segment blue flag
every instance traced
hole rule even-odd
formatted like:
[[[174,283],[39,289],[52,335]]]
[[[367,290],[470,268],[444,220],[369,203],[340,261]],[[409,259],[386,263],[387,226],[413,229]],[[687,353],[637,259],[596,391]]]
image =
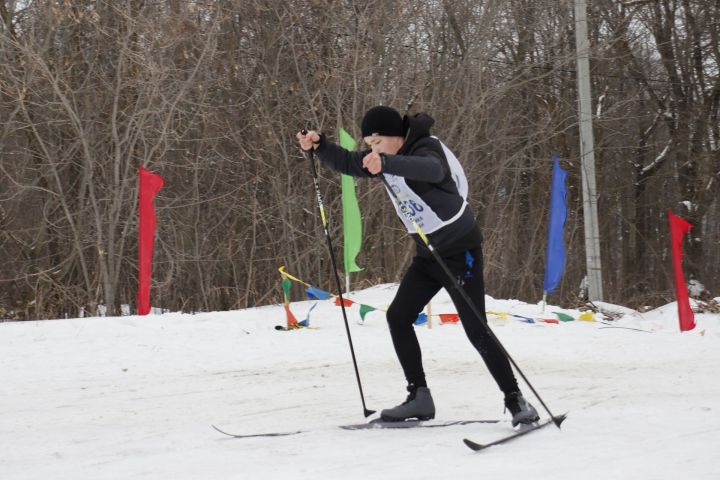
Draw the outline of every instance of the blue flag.
[[[305,327],[309,327],[310,325],[310,315],[312,311],[317,305],[317,303],[314,303],[309,310],[306,317],[303,321],[298,322],[298,325]]]
[[[418,326],[426,324],[428,320],[427,314],[423,313],[418,314],[418,318],[414,321],[414,325]]]
[[[313,286],[308,286],[306,290],[307,296],[312,300],[323,300],[330,297],[332,295],[328,292]]]
[[[552,185],[550,207],[546,261],[546,267],[543,288],[545,293],[550,293],[554,291],[559,283],[562,276],[565,261],[564,238],[564,228],[567,216],[566,199],[566,181],[567,173],[560,166],[557,155],[554,153]]]

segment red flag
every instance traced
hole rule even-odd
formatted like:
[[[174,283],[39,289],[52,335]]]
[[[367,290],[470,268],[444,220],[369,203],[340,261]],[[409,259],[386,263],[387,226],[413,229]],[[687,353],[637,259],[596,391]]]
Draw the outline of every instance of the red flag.
[[[682,245],[684,237],[692,227],[690,223],[683,219],[674,215],[669,208],[668,213],[673,261],[676,295],[678,306],[678,311],[681,331],[687,331],[695,328],[694,315],[690,306],[688,292],[682,269]]]
[[[440,322],[441,324],[450,323],[457,323],[459,320],[459,315],[457,314],[440,314]]]
[[[286,313],[286,317],[287,327],[289,328],[298,327],[298,323],[296,318],[290,309],[289,303],[285,303],[284,306]]]
[[[354,302],[348,299],[344,298],[343,297],[343,302],[342,304],[346,307],[350,307],[352,306]],[[339,298],[339,296],[335,298],[335,305],[337,306],[341,306],[340,296]]]
[[[139,315],[147,315],[150,311],[150,290],[154,237],[156,225],[155,209],[153,200],[164,184],[164,179],[160,176],[140,167],[138,171],[139,177],[139,215],[138,238],[138,276],[137,309]]]

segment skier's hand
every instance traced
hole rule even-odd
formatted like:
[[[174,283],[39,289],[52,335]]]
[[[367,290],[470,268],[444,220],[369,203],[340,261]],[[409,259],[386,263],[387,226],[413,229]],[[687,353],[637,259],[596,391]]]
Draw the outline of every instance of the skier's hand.
[[[363,168],[367,170],[370,174],[375,175],[379,174],[382,170],[382,159],[379,153],[372,152],[366,155],[363,159]]]
[[[320,136],[318,132],[314,131],[307,131],[303,130],[303,131],[297,133],[296,137],[299,141],[300,147],[303,151],[308,151],[312,149],[316,149],[319,145],[320,140]]]

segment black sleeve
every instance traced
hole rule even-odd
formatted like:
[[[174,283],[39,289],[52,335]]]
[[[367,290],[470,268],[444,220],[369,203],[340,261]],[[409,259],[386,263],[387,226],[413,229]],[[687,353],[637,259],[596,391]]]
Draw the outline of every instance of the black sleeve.
[[[432,183],[439,183],[444,179],[446,174],[445,170],[444,163],[437,153],[428,147],[414,151],[412,156],[398,155],[384,155],[383,172],[394,175],[401,176],[410,180]]]
[[[370,173],[363,169],[362,160],[370,151],[360,152],[351,152],[326,139],[323,134],[319,147],[314,151],[323,163],[330,168],[338,172],[356,177],[371,177]]]

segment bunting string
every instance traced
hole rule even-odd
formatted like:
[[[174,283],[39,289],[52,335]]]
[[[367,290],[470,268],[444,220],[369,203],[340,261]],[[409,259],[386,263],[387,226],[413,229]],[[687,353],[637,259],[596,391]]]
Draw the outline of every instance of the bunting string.
[[[333,298],[335,306],[340,306],[340,297],[336,294],[319,288],[287,272],[284,265],[278,268],[282,279],[284,303],[289,328],[296,328],[309,327],[310,313],[318,303],[313,304],[305,319],[299,322],[290,310],[290,303],[289,296],[291,282],[295,282],[305,287],[305,292],[309,299],[318,301]],[[558,324],[577,320],[595,322],[596,320],[592,311],[581,313],[577,319],[565,313],[559,312],[552,312],[558,318],[534,318],[507,312],[486,311],[487,314],[497,317],[502,321],[506,321],[510,317],[524,323],[537,324],[535,323]],[[430,326],[429,319],[433,317],[439,319],[439,324],[452,324],[459,323],[460,319],[457,313],[430,313],[421,312],[414,323],[417,327],[426,324]],[[343,296],[344,307],[350,307],[356,303],[359,307],[359,313],[363,323],[367,314],[374,311],[387,312],[387,309],[356,302]]]

